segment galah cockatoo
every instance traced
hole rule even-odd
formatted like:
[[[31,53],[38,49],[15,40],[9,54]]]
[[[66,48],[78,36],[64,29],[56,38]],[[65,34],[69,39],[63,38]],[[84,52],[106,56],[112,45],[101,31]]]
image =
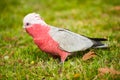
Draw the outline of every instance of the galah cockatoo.
[[[78,34],[75,33],[68,30],[62,28],[58,28],[47,24],[40,16],[40,15],[35,13],[31,13],[27,15],[26,15],[23,20],[23,24],[25,29],[28,34],[32,36],[35,43],[41,50],[52,55],[52,56],[56,56],[60,57],[62,63],[63,62],[64,62],[67,57],[68,56],[75,52],[79,51],[83,51],[85,50],[93,47],[94,48],[103,48],[108,46],[100,42],[102,41],[106,41],[106,39],[102,38],[91,38]]]

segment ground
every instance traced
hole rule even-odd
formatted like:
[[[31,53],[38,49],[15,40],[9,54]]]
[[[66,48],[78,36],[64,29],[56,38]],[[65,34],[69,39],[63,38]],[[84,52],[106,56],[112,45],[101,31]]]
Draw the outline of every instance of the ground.
[[[101,76],[97,75],[99,74],[98,69],[102,67],[107,67],[117,69],[115,70],[120,71],[120,0],[4,0],[0,2],[0,79],[3,80],[34,80],[32,79],[39,80],[77,80],[75,79],[82,80],[116,80],[120,79],[119,75],[112,75],[108,73]],[[62,65],[59,64],[59,59],[55,59],[46,54],[38,49],[36,45],[34,43],[31,37],[27,34],[23,28],[22,20],[26,14],[31,13],[31,12],[35,12],[40,14],[42,18],[46,21],[46,23],[59,27],[68,29],[79,34],[82,34],[91,37],[99,37],[99,38],[103,37],[108,39],[109,48],[107,49],[91,49],[96,53],[97,57],[95,57],[86,61],[82,61],[82,56],[88,51],[82,52],[78,52],[77,55],[70,58]]]

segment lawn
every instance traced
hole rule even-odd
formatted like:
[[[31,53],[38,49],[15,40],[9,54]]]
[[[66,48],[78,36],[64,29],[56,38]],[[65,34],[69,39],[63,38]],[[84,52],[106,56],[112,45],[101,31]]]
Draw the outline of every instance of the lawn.
[[[0,80],[118,80],[120,79],[120,75],[116,74],[111,74],[107,73],[103,75],[99,75],[98,69],[104,67],[106,67],[114,69],[118,71],[120,71],[120,0],[4,0],[0,1]],[[84,61],[82,59],[83,55],[89,51],[82,52],[78,52],[76,56],[70,57],[68,57],[67,61],[65,61],[64,65],[60,65],[59,63],[59,59],[55,59],[46,54],[38,49],[38,48],[34,43],[31,37],[27,34],[23,28],[23,24],[22,21],[25,15],[32,12],[35,12],[40,14],[42,17],[48,24],[63,28],[65,28],[77,33],[85,35],[91,37],[99,37],[99,38],[103,37],[108,39],[109,48],[107,49],[92,49],[96,54],[97,56],[88,60]]]

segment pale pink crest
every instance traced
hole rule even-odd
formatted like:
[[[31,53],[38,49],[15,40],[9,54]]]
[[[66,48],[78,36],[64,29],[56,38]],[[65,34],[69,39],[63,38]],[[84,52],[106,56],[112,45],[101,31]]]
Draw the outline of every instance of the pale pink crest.
[[[24,17],[23,22],[23,28],[31,27],[30,26],[30,25],[37,24],[46,25],[45,21],[41,19],[40,15],[36,13],[30,13]]]

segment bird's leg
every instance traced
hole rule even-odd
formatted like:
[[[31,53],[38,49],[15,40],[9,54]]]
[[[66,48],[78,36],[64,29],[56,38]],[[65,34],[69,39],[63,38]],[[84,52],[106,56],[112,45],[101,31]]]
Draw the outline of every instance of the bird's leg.
[[[61,61],[60,63],[62,63],[62,65],[69,54],[65,52],[64,53],[60,55]]]

